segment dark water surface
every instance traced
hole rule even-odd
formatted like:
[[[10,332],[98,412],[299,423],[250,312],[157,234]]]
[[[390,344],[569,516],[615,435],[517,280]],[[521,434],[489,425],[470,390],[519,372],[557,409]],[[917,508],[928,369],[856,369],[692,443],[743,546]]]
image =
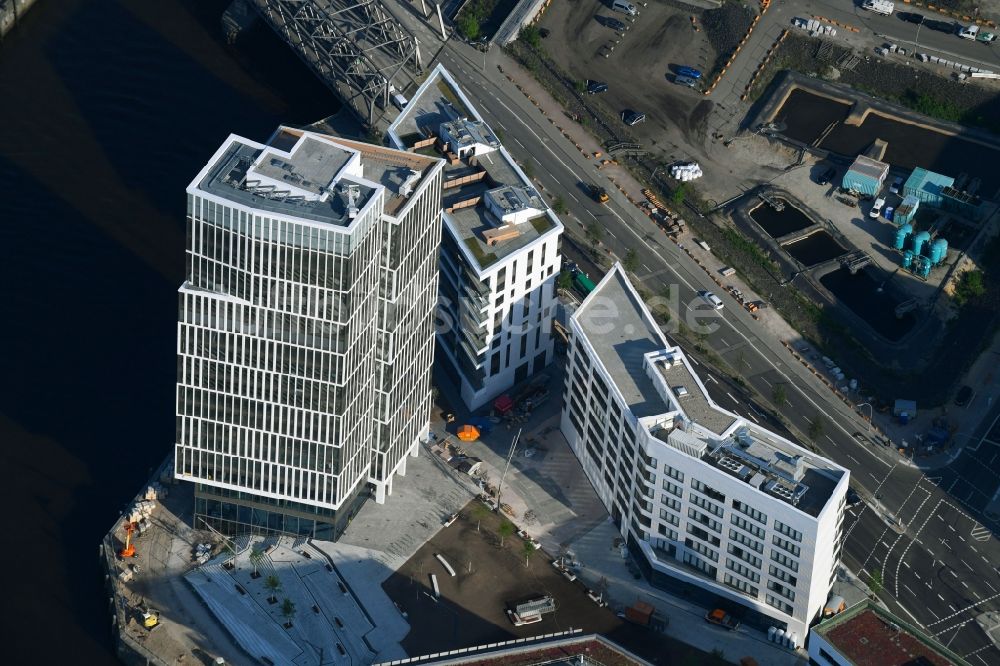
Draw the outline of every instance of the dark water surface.
[[[813,222],[801,211],[782,199],[775,199],[786,204],[780,212],[766,203],[761,204],[750,212],[750,216],[756,222],[773,238],[779,238],[811,226]]]
[[[847,252],[826,230],[820,230],[793,242],[787,243],[782,246],[788,253],[806,267],[811,267],[843,255]]]
[[[306,123],[336,112],[337,102],[266,27],[253,30],[234,48],[224,45],[219,22],[225,2],[188,0],[125,1],[41,0],[0,46],[0,259],[4,291],[0,441],[2,482],[3,663],[115,664],[110,639],[110,620],[98,566],[97,549],[100,538],[172,445],[175,362],[176,290],[182,280],[185,187],[230,131],[263,141],[279,122]]]
[[[901,303],[887,290],[879,291],[880,281],[875,279],[868,271],[863,270],[852,276],[847,268],[842,268],[824,275],[819,281],[845,305],[863,319],[878,333],[890,341],[898,341],[912,329],[916,322],[916,316],[912,311],[898,318],[895,315],[895,309]]]

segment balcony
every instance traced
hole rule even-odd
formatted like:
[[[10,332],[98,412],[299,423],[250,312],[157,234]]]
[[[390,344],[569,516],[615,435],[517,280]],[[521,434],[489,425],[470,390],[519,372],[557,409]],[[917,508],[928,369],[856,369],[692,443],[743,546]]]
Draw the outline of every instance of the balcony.
[[[489,306],[489,301],[482,295],[474,289],[467,283],[463,281],[463,291],[468,297],[473,307],[480,311],[486,310]]]
[[[468,321],[468,317],[462,315],[462,324],[460,328],[465,339],[476,352],[476,357],[488,351],[489,343],[486,332],[476,327],[474,323]]]

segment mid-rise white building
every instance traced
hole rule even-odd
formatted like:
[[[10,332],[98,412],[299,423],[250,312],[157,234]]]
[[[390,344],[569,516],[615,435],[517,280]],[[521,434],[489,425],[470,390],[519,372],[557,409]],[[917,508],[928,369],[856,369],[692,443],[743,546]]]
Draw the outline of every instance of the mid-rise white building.
[[[227,532],[282,532],[335,539],[372,490],[380,503],[391,492],[393,475],[405,473],[407,454],[415,455],[428,429],[440,221],[441,160],[282,126],[265,145],[231,135],[188,187],[187,277],[179,292],[176,477],[196,483],[196,519]]]
[[[842,526],[849,471],[715,404],[681,348],[670,346],[620,266],[616,264],[570,319],[570,349],[567,363],[561,428],[590,480],[652,584],[687,596],[708,608],[720,606],[739,611],[745,623],[764,630],[777,626],[799,645],[804,643],[810,621],[821,612],[835,578],[842,545]]]
[[[476,409],[549,364],[555,355],[551,323],[555,313],[555,280],[561,264],[560,241],[563,225],[444,67],[438,64],[388,131],[390,143],[403,150],[445,156],[442,195],[444,233],[441,244],[438,339],[442,369],[459,391],[469,409]]]

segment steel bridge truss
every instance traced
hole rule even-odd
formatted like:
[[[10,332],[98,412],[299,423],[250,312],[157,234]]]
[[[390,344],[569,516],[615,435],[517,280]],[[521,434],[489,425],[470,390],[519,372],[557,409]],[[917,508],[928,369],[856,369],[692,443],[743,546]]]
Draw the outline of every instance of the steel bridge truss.
[[[373,123],[376,104],[382,108],[388,107],[393,79],[404,69],[415,75],[423,71],[417,39],[377,0],[249,0],[271,26],[315,72],[327,86],[343,97],[361,114],[361,101],[368,116],[369,126]]]

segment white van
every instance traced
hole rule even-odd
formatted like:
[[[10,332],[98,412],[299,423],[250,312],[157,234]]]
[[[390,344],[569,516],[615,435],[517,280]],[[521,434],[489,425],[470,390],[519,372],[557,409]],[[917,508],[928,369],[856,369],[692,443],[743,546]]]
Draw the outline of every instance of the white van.
[[[887,16],[891,15],[894,10],[894,3],[888,0],[865,0],[862,6],[863,9]]]
[[[698,292],[701,298],[711,305],[714,309],[719,310],[723,309],[724,305],[723,301],[711,291]]]
[[[636,6],[632,3],[625,0],[613,0],[612,5],[612,10],[625,13],[631,16],[636,16],[638,13]]]
[[[397,93],[391,95],[391,99],[394,106],[401,111],[407,107],[408,103],[408,99],[401,94]]]

